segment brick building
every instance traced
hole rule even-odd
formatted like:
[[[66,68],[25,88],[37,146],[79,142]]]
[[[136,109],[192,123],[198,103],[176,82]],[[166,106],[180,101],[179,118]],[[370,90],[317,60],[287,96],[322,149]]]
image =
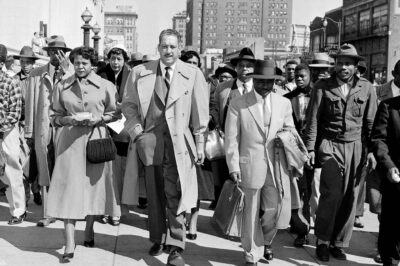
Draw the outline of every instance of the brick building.
[[[265,38],[264,47],[269,51],[287,50],[291,40],[290,36],[292,20],[292,16],[293,0],[241,0],[237,1],[229,0],[187,0],[187,13],[188,21],[186,29],[186,45],[202,53],[208,48],[231,49],[239,49],[248,44],[250,39]]]
[[[137,43],[136,20],[138,19],[138,15],[132,11],[132,6],[117,6],[117,11],[106,11],[104,18],[104,30],[106,35],[105,42],[105,47],[106,49],[118,43],[122,43],[128,51],[128,55],[137,52]]]

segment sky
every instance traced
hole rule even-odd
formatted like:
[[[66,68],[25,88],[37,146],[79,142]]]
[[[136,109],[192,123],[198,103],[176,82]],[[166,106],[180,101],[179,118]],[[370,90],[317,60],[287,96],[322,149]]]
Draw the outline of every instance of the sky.
[[[113,8],[117,5],[129,5],[133,6],[133,10],[138,14],[137,26],[138,40],[138,51],[144,54],[152,54],[156,53],[156,48],[158,41],[158,34],[164,29],[172,27],[172,17],[176,14],[186,9],[186,0],[106,0],[106,10]],[[342,5],[343,0],[293,0],[293,24],[300,24],[309,25],[312,20],[317,16],[323,16],[325,12],[338,7]]]

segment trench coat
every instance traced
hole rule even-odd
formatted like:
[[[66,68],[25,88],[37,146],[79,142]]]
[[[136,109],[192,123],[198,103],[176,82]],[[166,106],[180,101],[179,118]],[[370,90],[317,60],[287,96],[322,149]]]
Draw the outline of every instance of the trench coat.
[[[86,79],[79,81],[74,74],[56,85],[50,110],[50,116],[53,126],[57,128],[57,132],[54,143],[55,151],[55,163],[49,191],[46,209],[46,216],[67,219],[83,219],[88,215],[99,215],[108,214],[114,216],[120,216],[120,200],[117,191],[117,185],[113,175],[112,161],[94,164],[87,161],[86,156],[86,146],[89,135],[92,131],[92,127],[82,126],[64,126],[60,124],[60,118],[83,112],[89,112],[95,117],[108,121],[115,120],[117,90],[112,83],[91,72]],[[106,125],[93,129],[93,134],[90,139],[106,138]]]
[[[46,64],[46,65],[33,69],[30,74],[27,83],[25,97],[25,125],[24,130],[25,138],[32,138],[34,141],[35,150],[37,159],[38,174],[38,182],[40,186],[49,186],[51,173],[50,170],[53,163],[48,160],[48,146],[51,142],[54,134],[50,126],[50,120],[48,112],[51,103],[53,88],[53,80],[50,74],[50,63]],[[71,64],[70,67],[63,76],[59,75],[58,81],[66,79],[74,73],[73,67]]]
[[[196,67],[186,63],[178,59],[175,68],[171,83],[165,108],[165,116],[172,140],[179,178],[181,191],[181,198],[177,213],[178,214],[196,207],[198,191],[196,171],[194,162],[197,161],[197,149],[204,149],[204,136],[209,120],[209,94],[207,85],[203,73]],[[148,111],[150,102],[155,90],[157,71],[160,61],[156,60],[137,66],[132,70],[127,82],[125,90],[125,95],[122,104],[122,111],[126,118],[125,127],[133,140],[143,131],[145,118]],[[189,129],[193,127],[193,132]],[[192,132],[195,137],[193,140]]]

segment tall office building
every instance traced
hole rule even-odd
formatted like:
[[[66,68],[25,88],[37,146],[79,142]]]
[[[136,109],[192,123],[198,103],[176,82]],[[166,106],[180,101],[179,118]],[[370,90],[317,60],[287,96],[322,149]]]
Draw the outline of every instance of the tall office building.
[[[123,44],[126,48],[129,55],[137,51],[137,40],[136,25],[136,21],[138,18],[138,14],[132,11],[132,6],[117,6],[115,11],[106,11],[104,16],[105,40],[105,47],[109,48],[119,43]]]
[[[172,20],[173,24],[173,29],[174,29],[179,32],[179,33],[181,36],[181,40],[183,45],[186,45],[186,30],[187,16],[186,11],[183,11],[173,16]]]
[[[239,49],[249,44],[250,39],[264,38],[264,49],[273,51],[286,50],[290,43],[290,36],[292,20],[292,14],[293,0],[240,0],[236,1],[232,0],[187,0],[187,13],[188,21],[186,29],[186,45],[203,53],[208,48],[226,48]]]

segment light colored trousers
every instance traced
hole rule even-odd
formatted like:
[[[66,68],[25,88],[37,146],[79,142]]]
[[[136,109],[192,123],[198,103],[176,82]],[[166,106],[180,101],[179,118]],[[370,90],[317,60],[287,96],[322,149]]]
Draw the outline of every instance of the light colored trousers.
[[[275,237],[277,230],[275,227],[278,208],[279,198],[278,191],[275,187],[271,177],[267,177],[264,186],[260,189],[250,189],[241,187],[245,195],[244,198],[244,202],[243,219],[241,240],[242,246],[245,252],[245,261],[254,263],[259,261],[264,256],[264,245],[270,245]],[[260,218],[260,208],[263,212],[263,214]]]
[[[18,126],[16,126],[9,131],[4,133],[3,139],[1,145],[4,154],[6,159],[5,171],[4,176],[1,177],[1,181],[7,185],[6,196],[9,204],[10,212],[11,216],[15,216],[18,217],[25,213],[26,209],[26,203],[25,190],[23,182],[23,173],[22,166],[19,159],[20,151],[20,135],[19,131]]]
[[[319,185],[320,187],[320,182],[321,168],[315,168],[314,171],[314,175],[312,185],[312,192],[310,200],[310,215],[311,219],[310,220],[315,224],[316,213],[318,205],[318,203],[320,195],[320,190]]]

